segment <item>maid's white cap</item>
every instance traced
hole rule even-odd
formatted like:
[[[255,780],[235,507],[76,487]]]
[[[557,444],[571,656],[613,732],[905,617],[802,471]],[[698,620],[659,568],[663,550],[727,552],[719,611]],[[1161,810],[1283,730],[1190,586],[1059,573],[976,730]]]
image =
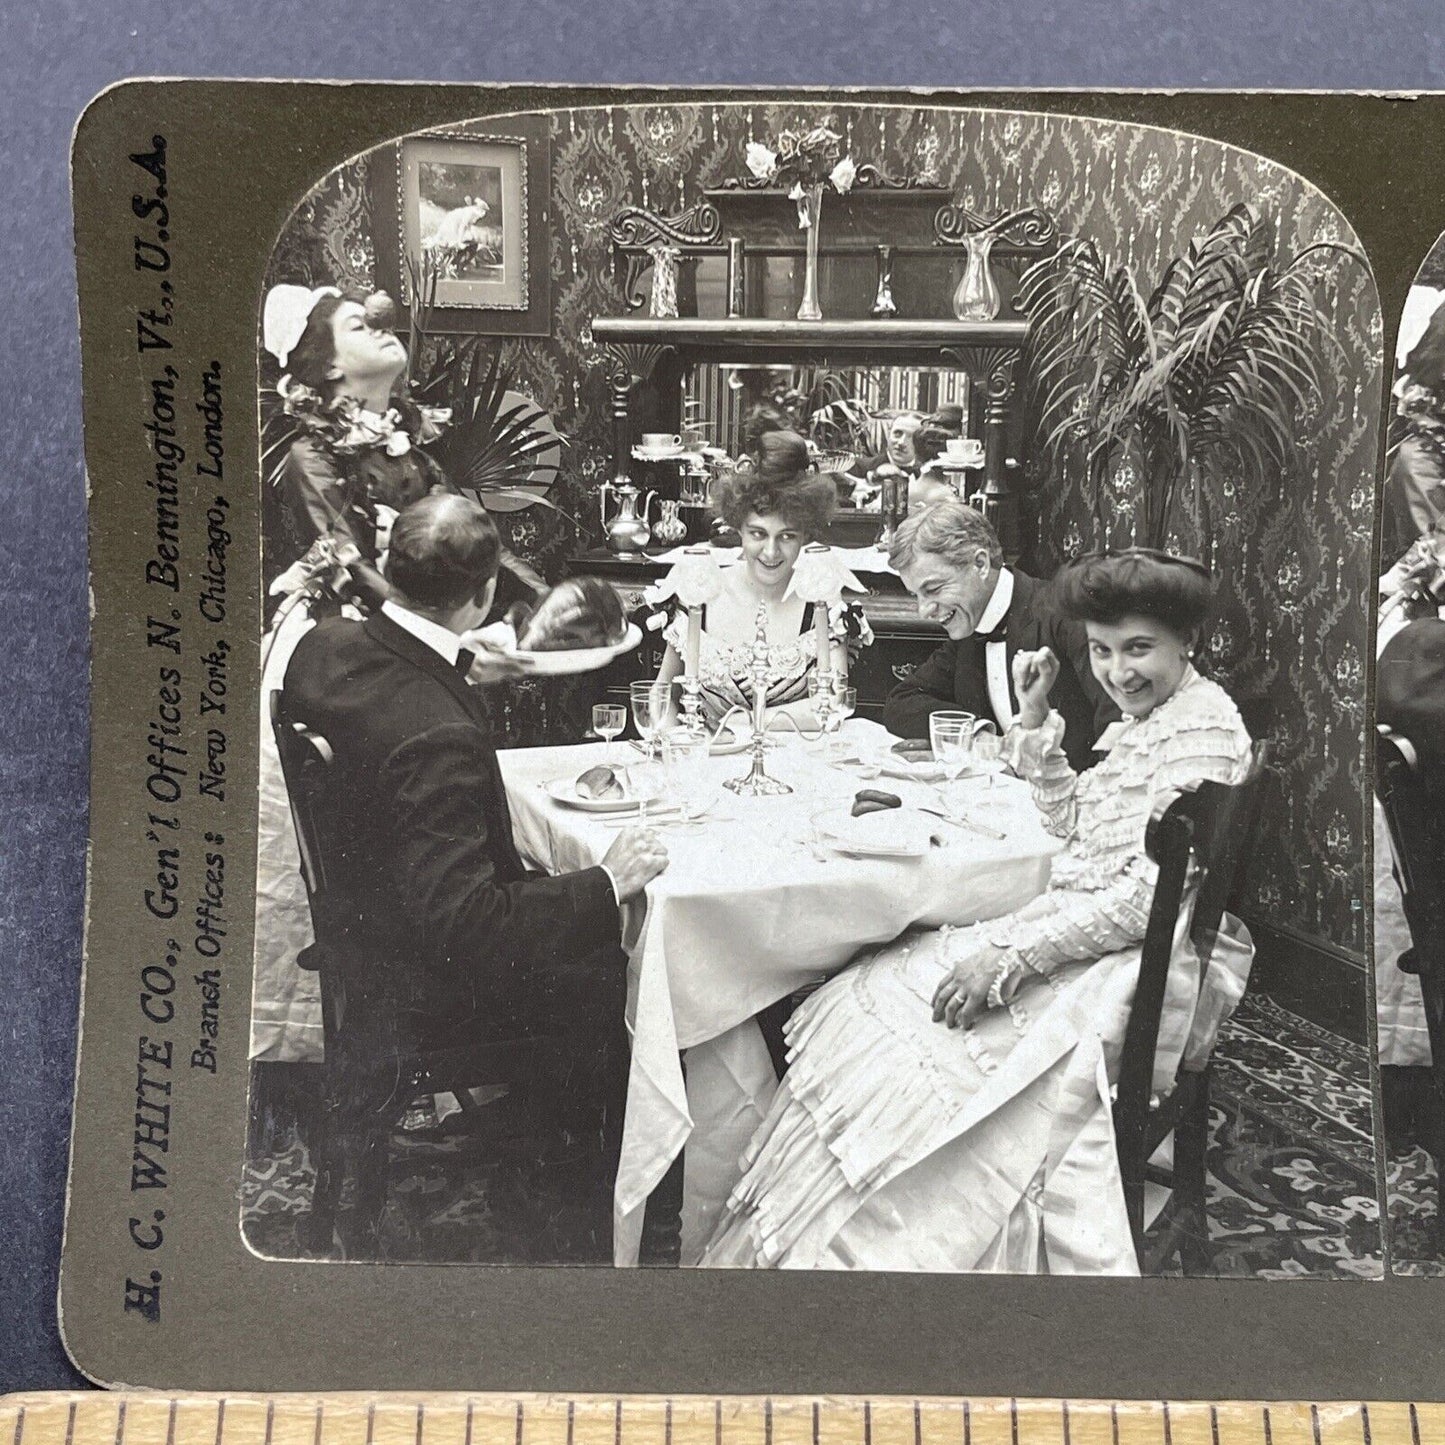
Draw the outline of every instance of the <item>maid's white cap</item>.
[[[303,334],[312,311],[321,300],[327,297],[340,297],[342,293],[335,286],[325,286],[314,289],[292,284],[281,284],[272,288],[265,298],[262,322],[262,339],[265,349],[272,354],[283,368]]]
[[[1410,288],[1402,312],[1397,340],[1396,357],[1397,367],[1403,367],[1411,352],[1422,337],[1433,315],[1445,299],[1445,290],[1425,286],[1415,285]]]

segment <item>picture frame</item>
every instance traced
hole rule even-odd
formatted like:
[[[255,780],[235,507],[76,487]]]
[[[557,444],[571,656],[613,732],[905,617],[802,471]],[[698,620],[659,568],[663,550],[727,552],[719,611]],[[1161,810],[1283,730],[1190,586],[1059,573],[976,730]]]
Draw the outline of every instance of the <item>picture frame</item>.
[[[413,271],[423,256],[436,262],[438,271],[429,319],[432,330],[513,335],[547,335],[551,330],[549,270],[545,254],[550,169],[549,138],[545,130],[522,116],[502,130],[452,129],[398,139],[374,176],[372,202],[377,221],[377,280],[409,311],[414,307]]]

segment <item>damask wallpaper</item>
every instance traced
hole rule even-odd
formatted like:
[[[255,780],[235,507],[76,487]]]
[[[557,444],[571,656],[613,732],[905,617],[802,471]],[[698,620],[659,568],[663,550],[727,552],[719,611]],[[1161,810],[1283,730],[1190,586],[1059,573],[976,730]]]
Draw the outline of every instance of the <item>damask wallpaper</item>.
[[[1210,556],[1220,579],[1220,607],[1203,659],[1205,668],[1270,722],[1283,786],[1251,874],[1254,909],[1262,919],[1363,958],[1365,681],[1382,337],[1378,295],[1366,268],[1346,258],[1328,263],[1319,286],[1334,321],[1326,387],[1313,414],[1300,418],[1304,464],[1284,484],[1280,506],[1242,495],[1207,537],[1181,535],[1184,548]],[[933,108],[828,106],[854,157],[949,188],[972,210],[989,214],[1034,203],[1053,213],[1066,231],[1091,238],[1108,258],[1129,262],[1150,286],[1188,241],[1242,199],[1276,216],[1284,256],[1323,239],[1358,244],[1350,226],[1323,194],[1282,166],[1219,142],[1148,127],[1042,114]],[[554,319],[551,336],[502,341],[522,385],[573,440],[559,501],[578,518],[594,518],[596,488],[608,471],[611,437],[604,357],[591,336],[591,317],[624,312],[608,240],[610,217],[625,202],[673,212],[693,204],[704,187],[744,173],[744,144],[818,118],[822,106],[742,104],[620,107],[552,113],[551,249]],[[375,269],[365,156],[327,175],[302,202],[276,247],[270,280],[371,286]],[[1090,505],[1068,476],[1037,478],[1040,570],[1099,542]],[[571,534],[533,509],[513,515],[513,545],[553,569],[574,544]],[[1115,510],[1109,541],[1128,538],[1130,518],[1126,500]]]

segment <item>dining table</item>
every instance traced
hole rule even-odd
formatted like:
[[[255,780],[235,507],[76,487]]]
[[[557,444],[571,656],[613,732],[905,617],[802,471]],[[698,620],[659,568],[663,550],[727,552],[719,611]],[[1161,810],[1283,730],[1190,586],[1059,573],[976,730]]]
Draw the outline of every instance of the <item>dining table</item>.
[[[876,722],[852,717],[833,738],[810,741],[787,732],[768,742],[766,772],[792,790],[777,797],[740,796],[723,785],[747,773],[752,759],[745,751],[696,757],[687,794],[706,806],[698,820],[684,825],[663,798],[648,826],[660,829],[668,854],[667,869],[623,909],[622,940],[628,959],[628,1022],[632,1045],[621,1158],[614,1194],[614,1260],[619,1267],[638,1264],[645,1204],[680,1153],[684,1158],[681,1263],[696,1263],[741,1173],[740,1158],[778,1086],[774,1067],[755,1017],[770,1005],[813,988],[865,952],[915,929],[968,924],[1013,911],[1044,890],[1059,840],[1046,832],[1025,782],[992,772],[951,782],[945,801],[936,780],[909,763],[892,768],[891,738]],[[499,752],[518,850],[530,865],[554,873],[594,866],[637,812],[594,812],[573,801],[575,778],[598,763],[642,760],[634,745],[617,741]],[[902,856],[850,852],[827,831],[862,789],[887,790],[925,825],[923,848]],[[670,778],[659,762],[652,765],[660,785]]]

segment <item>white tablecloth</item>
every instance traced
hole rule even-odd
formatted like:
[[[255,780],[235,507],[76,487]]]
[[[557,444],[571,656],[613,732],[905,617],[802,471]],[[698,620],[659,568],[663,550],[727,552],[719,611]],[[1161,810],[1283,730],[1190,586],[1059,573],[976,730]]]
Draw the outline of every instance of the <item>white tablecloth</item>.
[[[719,783],[718,801],[699,830],[665,829],[670,866],[648,889],[647,906],[624,919],[624,943],[629,953],[629,1017],[633,1038],[622,1160],[616,1187],[616,1263],[636,1264],[645,1202],[686,1143],[683,1262],[694,1259],[737,1177],[737,1159],[771,1098],[776,1081],[754,1014],[844,964],[862,948],[891,940],[913,925],[966,924],[1014,910],[1043,889],[1058,842],[1045,833],[1024,784],[999,777],[985,797],[978,782],[979,816],[1008,834],[1002,843],[938,821],[940,843],[926,857],[906,859],[815,858],[807,843],[813,814],[847,803],[861,786],[887,788],[910,801],[929,802],[933,789],[890,778],[868,783],[828,765],[806,744],[790,737],[769,754],[768,771],[796,789],[785,798],[745,799],[721,789],[721,781],[747,772],[748,755],[713,758],[704,763]],[[598,862],[618,833],[605,817],[559,805],[543,791],[547,781],[575,776],[604,757],[601,745],[506,751],[500,755],[519,851],[534,865],[556,873]],[[844,735],[867,751],[888,741],[878,725],[853,718]],[[687,1050],[686,1082],[678,1051]]]

